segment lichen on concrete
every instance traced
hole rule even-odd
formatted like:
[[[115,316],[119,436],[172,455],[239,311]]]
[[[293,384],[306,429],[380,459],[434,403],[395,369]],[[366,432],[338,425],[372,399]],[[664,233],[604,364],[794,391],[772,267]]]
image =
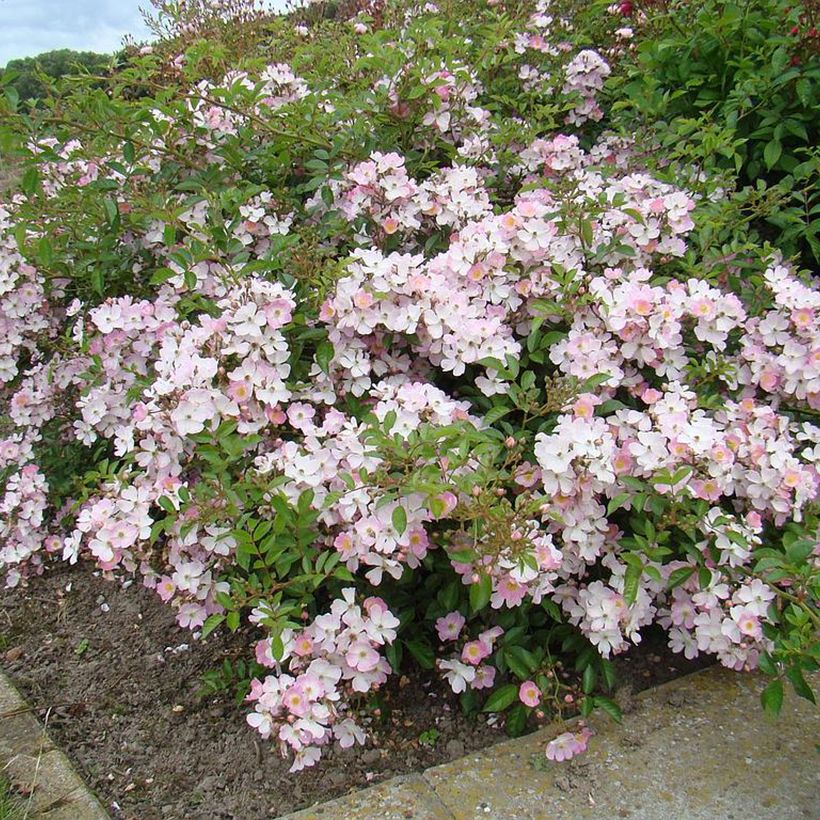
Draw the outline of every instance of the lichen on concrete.
[[[421,776],[411,775],[394,778],[386,782],[327,803],[289,815],[292,820],[334,820],[339,817],[348,820],[357,820],[361,818],[380,818],[380,820],[451,820],[452,814],[442,804]]]

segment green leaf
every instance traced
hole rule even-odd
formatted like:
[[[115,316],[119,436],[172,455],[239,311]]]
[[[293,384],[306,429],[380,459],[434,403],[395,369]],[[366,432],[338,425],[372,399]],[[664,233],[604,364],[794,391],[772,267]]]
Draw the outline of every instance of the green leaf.
[[[623,717],[622,712],[619,706],[610,699],[603,696],[596,696],[593,700],[594,707],[600,709],[604,712],[616,722],[621,724]]]
[[[506,732],[512,737],[517,737],[522,734],[526,726],[527,710],[522,703],[517,703],[511,708],[507,714],[506,723]]]
[[[108,222],[109,226],[113,227],[117,222],[119,218],[119,212],[117,202],[110,198],[105,198],[103,201],[103,205],[106,217],[106,221]]]
[[[774,717],[778,715],[782,707],[784,693],[783,682],[779,679],[774,679],[763,690],[760,697],[763,708],[767,715]]]
[[[446,508],[445,502],[437,496],[434,496],[428,499],[428,506],[433,517],[437,519],[442,517]]]
[[[519,645],[512,645],[505,649],[505,655],[511,655],[516,658],[525,669],[527,674],[524,677],[534,672],[539,667],[539,660],[533,653],[524,647]]]
[[[772,140],[767,143],[764,149],[764,162],[766,163],[767,169],[771,170],[777,163],[782,153],[782,146],[779,140]]]
[[[608,373],[598,373],[588,378],[581,384],[580,389],[583,392],[588,392],[610,380],[613,377]],[[623,483],[627,483],[625,480]]]
[[[582,683],[582,691],[586,694],[591,694],[595,687],[597,680],[597,673],[594,665],[589,663],[586,667],[583,674]]]
[[[471,609],[474,613],[484,609],[489,602],[492,594],[492,578],[488,575],[483,575],[478,582],[471,585],[469,592],[469,597]]]
[[[216,613],[209,616],[206,620],[201,631],[201,638],[204,639],[219,626],[220,626],[225,619],[225,615],[223,614]]]
[[[395,423],[397,418],[397,414],[394,410],[390,410],[386,415],[382,423],[383,430],[387,433],[389,433]]]
[[[325,374],[329,374],[329,366],[334,354],[334,346],[328,341],[323,341],[317,346],[316,355],[316,361],[320,368]]]
[[[508,407],[502,405],[491,408],[485,415],[483,420],[484,420],[485,425],[490,426],[492,425],[511,412],[514,408]]]
[[[800,669],[796,666],[792,666],[786,670],[786,677],[789,679],[796,694],[812,703],[816,703],[814,692],[806,681]]]
[[[611,691],[617,682],[617,677],[614,664],[610,661],[602,658],[601,663],[601,667],[607,691]]]
[[[642,566],[632,565],[632,564],[627,567],[624,578],[624,598],[627,604],[631,605],[636,601],[640,580],[642,573]]]
[[[609,502],[607,508],[607,515],[610,515],[625,504],[632,495],[629,493],[622,493],[613,497]]]
[[[765,674],[772,677],[778,674],[777,667],[768,653],[763,653],[759,656],[758,665],[760,670]]]
[[[672,590],[686,582],[691,577],[695,570],[695,567],[681,567],[674,570],[670,573],[668,581],[668,589]]]
[[[19,103],[19,94],[16,88],[10,86],[6,88],[5,87],[4,92],[5,96],[12,110],[15,111],[17,110]]]
[[[583,220],[580,225],[581,237],[586,247],[590,248],[593,242],[594,237],[592,224],[587,220]]]
[[[392,523],[394,528],[399,535],[403,535],[406,530],[407,524],[407,516],[405,508],[399,505],[394,508],[392,515]]]
[[[791,564],[799,566],[805,561],[815,548],[815,544],[810,539],[796,539],[786,548],[786,556]]]
[[[31,197],[35,192],[38,186],[40,180],[39,171],[35,168],[28,168],[23,175],[21,182],[21,188],[26,196]]]
[[[458,581],[452,581],[437,592],[437,599],[441,605],[446,611],[454,611],[458,605],[460,590],[462,586]]]
[[[518,687],[514,684],[506,684],[496,690],[489,696],[482,709],[485,712],[501,712],[508,708],[511,704],[517,700],[518,694]]]
[[[394,673],[398,673],[400,671],[403,653],[401,641],[396,641],[393,643],[388,645],[385,650],[385,656],[388,661],[389,662]]]
[[[468,564],[473,562],[476,558],[476,554],[474,550],[469,548],[467,549],[456,550],[448,553],[448,557],[451,561]]]
[[[53,250],[51,243],[47,237],[42,237],[38,244],[38,251],[40,258],[45,266],[50,266],[53,262],[54,257]]]
[[[432,669],[435,665],[435,655],[431,647],[426,642],[419,640],[404,641],[404,643],[409,652],[420,666],[425,669]]]
[[[531,676],[531,671],[527,663],[511,651],[520,647],[510,647],[504,649],[503,656],[504,660],[510,671],[521,681],[527,680]]]
[[[150,279],[150,284],[155,285],[161,284],[177,275],[175,271],[166,267],[159,267],[152,275]]]

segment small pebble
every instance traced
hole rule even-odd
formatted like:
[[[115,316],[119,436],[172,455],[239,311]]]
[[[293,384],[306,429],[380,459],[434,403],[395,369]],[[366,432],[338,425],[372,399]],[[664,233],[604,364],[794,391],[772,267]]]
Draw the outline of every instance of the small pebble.
[[[445,750],[450,759],[456,759],[463,756],[465,750],[464,743],[458,739],[450,739],[445,746]]]

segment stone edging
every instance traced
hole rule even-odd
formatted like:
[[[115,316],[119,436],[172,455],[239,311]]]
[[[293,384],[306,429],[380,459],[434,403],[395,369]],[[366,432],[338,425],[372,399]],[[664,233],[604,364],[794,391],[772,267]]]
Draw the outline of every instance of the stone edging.
[[[56,748],[45,729],[36,718],[9,678],[0,670],[0,773],[13,787],[24,795],[23,809],[24,817],[48,820],[109,820],[109,815],[98,800],[83,782],[64,753]]]

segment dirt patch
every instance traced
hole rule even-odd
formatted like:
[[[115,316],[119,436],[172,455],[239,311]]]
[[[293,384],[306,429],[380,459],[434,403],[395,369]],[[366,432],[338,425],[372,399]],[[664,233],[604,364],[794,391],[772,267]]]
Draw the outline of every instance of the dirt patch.
[[[642,640],[640,644],[628,652],[613,659],[618,679],[618,687],[615,698],[625,715],[634,710],[633,696],[639,692],[711,666],[716,662],[714,657],[705,655],[689,660],[681,654],[672,653],[667,644],[667,634],[660,626],[652,625],[641,630]]]
[[[289,763],[244,723],[244,710],[227,694],[203,699],[197,696],[203,673],[236,654],[231,637],[212,636],[204,643],[192,643],[190,633],[177,627],[169,609],[153,594],[135,585],[128,589],[94,576],[88,568],[57,569],[34,581],[27,592],[9,591],[1,595],[0,635],[4,635],[3,666],[43,720],[48,709],[48,726],[54,740],[66,751],[115,818],[263,818],[277,815],[401,773],[422,769],[503,739],[504,732],[461,714],[453,697],[431,680],[404,680],[389,687],[383,696],[390,715],[372,726],[374,738],[366,748],[330,751],[319,767],[297,775],[288,774]]]
[[[135,585],[128,589],[94,576],[90,568],[59,568],[34,581],[26,592],[8,591],[0,594],[0,657],[3,665],[40,717],[115,818],[174,820],[178,818],[261,818],[275,816],[400,774],[423,769],[488,746],[505,738],[503,731],[488,725],[484,717],[468,718],[460,712],[456,699],[437,681],[424,676],[392,680],[384,694],[385,711],[371,726],[372,739],[365,748],[330,750],[318,767],[291,776],[288,763],[243,722],[245,710],[226,695],[198,697],[203,673],[238,653],[238,639],[217,635],[195,645],[188,631],[177,627],[169,609],[151,593]],[[687,663],[665,650],[661,636],[650,633],[642,650],[618,661],[626,681],[619,698],[628,712],[630,694],[703,665]]]

